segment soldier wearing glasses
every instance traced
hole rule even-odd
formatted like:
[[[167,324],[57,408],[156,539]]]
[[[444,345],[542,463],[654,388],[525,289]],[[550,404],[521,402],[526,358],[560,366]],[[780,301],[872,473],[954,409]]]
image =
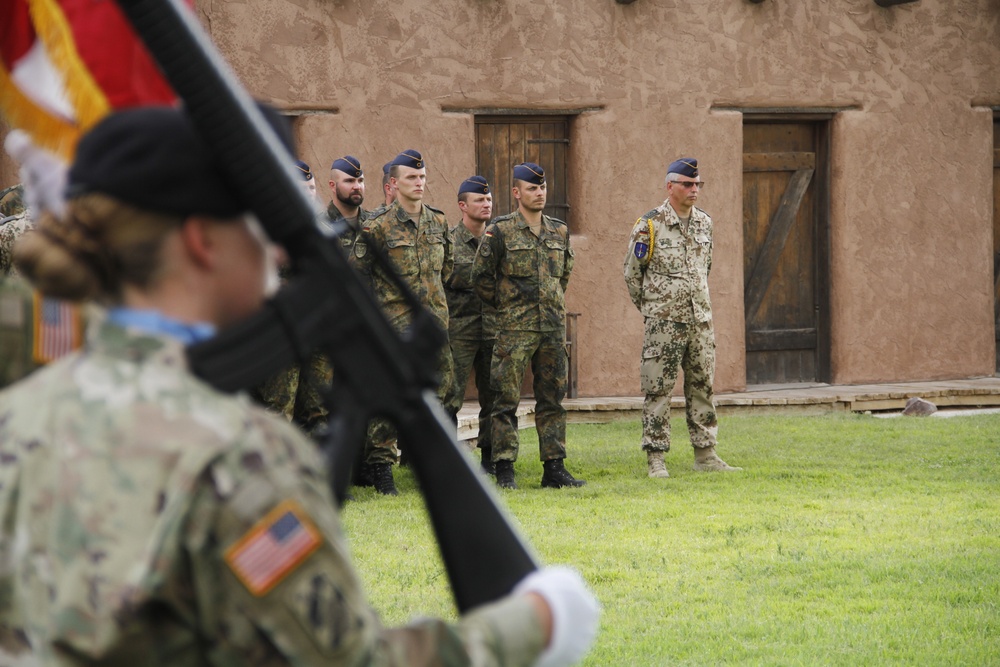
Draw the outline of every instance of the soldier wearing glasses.
[[[665,181],[667,199],[663,204],[639,218],[632,231],[624,267],[624,276],[631,298],[645,319],[645,332],[641,366],[641,385],[644,393],[642,449],[647,453],[648,475],[653,478],[669,478],[663,457],[670,447],[670,399],[679,368],[683,368],[687,423],[694,452],[696,471],[732,471],[740,469],[730,466],[715,453],[718,426],[713,394],[715,362],[715,342],[708,283],[712,260],[712,219],[694,205],[705,183],[699,179],[698,161],[693,158],[682,158],[670,163]]]

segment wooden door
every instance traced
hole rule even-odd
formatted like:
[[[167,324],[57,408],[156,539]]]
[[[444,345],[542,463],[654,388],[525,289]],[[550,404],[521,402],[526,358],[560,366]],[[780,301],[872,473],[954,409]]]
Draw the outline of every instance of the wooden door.
[[[996,366],[996,370],[1000,373],[1000,114],[994,118],[993,139],[993,234],[994,256],[994,286],[995,308]]]
[[[744,123],[744,152],[743,156],[744,252],[747,384],[757,384],[826,381],[829,376],[829,349],[827,315],[827,164],[827,120],[755,119],[747,117]]]
[[[494,203],[494,216],[504,215],[516,209],[516,203],[511,194],[513,165],[524,162],[532,162],[540,165],[545,171],[548,195],[545,214],[562,220],[570,225],[567,172],[569,141],[569,118],[565,116],[476,116],[477,171],[490,182]]]

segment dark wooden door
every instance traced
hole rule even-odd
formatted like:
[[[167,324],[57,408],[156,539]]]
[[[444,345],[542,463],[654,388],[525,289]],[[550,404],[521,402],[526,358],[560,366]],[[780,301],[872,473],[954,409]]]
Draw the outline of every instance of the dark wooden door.
[[[567,170],[569,142],[569,118],[565,116],[476,116],[477,171],[490,183],[493,194],[495,217],[512,212],[517,207],[511,193],[513,165],[525,162],[540,164],[545,171],[548,194],[545,214],[558,218],[570,224]]]
[[[747,118],[744,123],[743,186],[745,299],[747,384],[827,381],[829,374],[829,348],[827,318],[827,200],[826,173],[828,121],[758,120]]]
[[[994,118],[993,145],[993,233],[994,255],[994,282],[996,347],[996,370],[1000,373],[1000,115]]]

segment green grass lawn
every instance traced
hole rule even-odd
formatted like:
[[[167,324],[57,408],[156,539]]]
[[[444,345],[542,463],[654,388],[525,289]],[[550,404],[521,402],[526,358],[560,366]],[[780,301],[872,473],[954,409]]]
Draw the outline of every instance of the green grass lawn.
[[[638,421],[569,426],[567,468],[590,483],[581,489],[541,490],[535,430],[523,431],[517,474],[521,490],[500,493],[509,513],[545,564],[566,563],[577,567],[595,591],[604,609],[600,634],[585,666],[699,665],[1000,665],[1000,415],[889,419],[839,414],[826,416],[728,416],[721,420],[719,453],[728,463],[746,468],[741,474],[695,473],[683,418],[673,420],[674,446],[666,458],[670,479],[647,479]],[[388,624],[401,624],[418,615],[456,616],[445,574],[410,471],[396,472],[402,495],[397,498],[376,497],[369,489],[355,490],[357,500],[346,507],[343,520],[372,603]]]

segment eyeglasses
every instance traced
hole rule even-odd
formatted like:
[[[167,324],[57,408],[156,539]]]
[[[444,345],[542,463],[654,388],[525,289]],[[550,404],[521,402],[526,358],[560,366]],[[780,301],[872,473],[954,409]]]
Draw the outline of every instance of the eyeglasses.
[[[689,189],[696,186],[700,189],[704,188],[706,184],[704,181],[696,181],[688,182],[678,181],[674,180],[676,181],[671,181],[671,183],[678,185],[686,189]]]

